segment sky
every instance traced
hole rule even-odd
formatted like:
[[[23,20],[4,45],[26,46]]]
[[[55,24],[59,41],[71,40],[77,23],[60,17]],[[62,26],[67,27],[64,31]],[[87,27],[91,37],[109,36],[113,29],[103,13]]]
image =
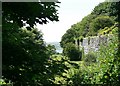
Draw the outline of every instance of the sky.
[[[91,13],[91,12],[94,8],[96,6],[101,2],[105,1],[103,0],[58,0],[62,3],[58,4],[61,7],[56,9],[58,9],[58,11],[59,21],[57,22],[50,22],[47,24],[41,25],[37,24],[37,28],[42,31],[43,35],[43,38],[45,42],[60,42],[61,40],[61,38],[65,33],[69,28],[70,30],[71,25],[76,24],[76,23],[81,21],[82,19],[83,18],[89,14]]]

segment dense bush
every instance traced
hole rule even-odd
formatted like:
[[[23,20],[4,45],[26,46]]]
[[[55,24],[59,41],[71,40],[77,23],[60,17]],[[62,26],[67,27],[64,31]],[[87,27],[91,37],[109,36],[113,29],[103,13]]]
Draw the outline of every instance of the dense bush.
[[[96,53],[90,52],[89,53],[85,55],[84,61],[89,65],[92,63],[95,63],[96,61],[97,56],[94,54]]]
[[[118,75],[119,71],[118,67],[119,69],[118,64],[119,66],[118,58],[120,58],[116,56],[118,55],[116,55],[118,50],[118,37],[117,39],[116,35],[114,35],[108,46],[101,46],[100,51],[99,53],[98,51],[99,56],[98,61],[98,65],[101,69],[99,72],[100,76],[101,75],[100,79],[100,83],[109,84],[117,85],[119,82]]]
[[[48,44],[47,47],[48,52],[46,52],[50,55],[56,54],[56,49],[54,45],[52,45]]]
[[[74,60],[72,61],[79,60],[80,62],[82,55],[82,53],[76,45],[72,43],[67,43],[65,49],[64,50],[64,54],[70,58],[70,60]]]
[[[46,62],[49,57],[49,55],[47,53],[47,49],[42,38],[42,36],[41,32],[36,29],[34,29],[30,31],[24,28],[20,29],[20,28],[13,27],[13,25],[11,24],[4,24],[3,37],[3,41],[2,39],[3,45],[3,59],[2,70],[3,78],[7,78],[5,79],[10,80],[15,83],[13,84],[15,85],[19,85],[17,84],[24,85],[28,85],[33,84],[44,83],[41,77],[42,77],[47,81],[49,82],[50,81],[46,79],[48,78],[44,78],[43,73],[45,70],[46,72]],[[42,64],[44,65],[41,65]],[[39,81],[36,81],[37,80]]]

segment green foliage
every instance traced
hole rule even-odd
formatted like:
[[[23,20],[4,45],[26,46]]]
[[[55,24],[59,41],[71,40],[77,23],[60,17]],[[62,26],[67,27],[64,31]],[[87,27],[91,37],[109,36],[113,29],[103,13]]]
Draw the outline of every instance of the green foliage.
[[[54,84],[60,84],[58,85],[62,84],[66,84],[67,82],[66,83],[67,78],[66,74],[68,69],[70,68],[66,65],[70,63],[67,62],[69,61],[67,57],[60,55],[54,55],[50,57],[49,61],[48,70],[53,70],[51,71],[50,72],[49,77],[53,76],[53,79],[51,79]]]
[[[92,13],[92,14],[101,15],[108,15],[109,16],[110,15],[109,11],[110,13],[110,8],[109,7],[111,6],[111,2],[105,2],[101,3],[97,6],[95,7]]]
[[[90,52],[89,53],[85,55],[84,61],[85,61],[87,65],[90,65],[91,63],[95,63],[97,58],[98,57],[94,54],[96,53]]]
[[[110,34],[114,34],[118,33],[118,24],[116,22],[113,26],[109,27],[105,27],[105,28],[98,31],[98,34],[101,35]]]
[[[0,79],[0,86],[13,86],[13,83],[10,81],[9,81],[6,83],[4,79]]]
[[[51,55],[56,54],[56,49],[54,45],[49,45],[51,44],[47,45],[48,55]]]
[[[117,17],[118,13],[118,8],[115,6],[117,6],[117,2],[113,2],[115,1],[111,2],[105,2],[101,3],[95,7],[93,11],[92,10],[92,14],[99,15],[104,15],[112,17],[113,20],[116,20],[118,16]]]
[[[119,85],[120,81],[119,74],[120,74],[119,67],[120,63],[119,62],[120,60],[118,54],[119,54],[118,50],[119,48],[117,34],[118,36],[118,25],[112,25],[114,24],[114,20],[116,21],[118,13],[116,6],[116,2],[104,2],[95,7],[95,8],[91,14],[89,15],[95,15],[95,17],[91,19],[91,20],[87,25],[86,21],[83,24],[83,29],[81,23],[82,21],[76,24],[75,25],[77,30],[75,31],[80,31],[80,32],[79,36],[84,36],[83,34],[84,31],[88,32],[84,35],[86,36],[95,35],[97,35],[98,29],[101,33],[102,31],[106,34],[114,33],[111,40],[109,40],[109,42],[106,46],[102,46],[101,44],[101,47],[99,51],[91,54],[86,55],[88,63],[89,64],[89,62],[92,62],[92,58],[91,58],[92,56],[94,60],[93,62],[95,61],[95,63],[90,64],[92,65],[86,65],[86,64],[85,60],[78,64],[80,65],[79,68],[74,68],[72,67],[69,69],[67,74],[68,74],[70,80],[69,80],[68,84],[72,85],[85,84],[99,84],[112,85],[116,86]],[[87,30],[85,29],[86,25],[88,26]],[[79,38],[74,36],[74,39],[76,39]],[[94,27],[95,25],[95,28],[89,28],[93,26]],[[65,38],[68,40],[69,40],[69,38]],[[91,24],[94,23],[93,25]],[[100,30],[103,29],[105,30]],[[84,19],[86,20],[88,19]],[[100,18],[100,22],[99,20]]]
[[[119,62],[118,64],[118,58],[120,58],[116,56],[118,47],[118,39],[115,34],[114,36],[110,42],[108,46],[102,46],[99,53],[98,52],[99,56],[99,59],[98,57],[99,64],[98,64],[101,69],[99,72],[101,75],[100,82],[104,83],[105,84],[111,84],[116,85],[119,83],[118,76],[119,71],[118,73],[119,70],[118,67]]]
[[[65,65],[65,63],[68,59],[65,57],[58,55],[60,56],[57,56],[53,55],[55,50],[54,46],[48,45],[47,48],[42,39],[42,35],[40,31],[39,33],[36,28],[30,31],[26,29],[23,28],[18,30],[16,27],[17,32],[16,33],[14,28],[12,32],[12,30],[10,26],[8,29],[6,25],[6,29],[5,26],[3,32],[7,32],[3,34],[3,66],[3,77],[7,79],[5,82],[9,80],[11,80],[15,86],[16,85],[20,84],[23,85],[39,85],[39,84],[43,85],[52,84],[56,84],[54,80],[57,75],[61,77],[63,72],[69,68]],[[9,36],[9,37],[6,36],[10,35]],[[49,77],[48,75],[49,73]],[[52,55],[54,56],[51,56]]]
[[[47,50],[43,41],[41,32],[38,32],[37,29],[33,29],[32,31],[29,31],[25,29],[21,29],[10,27],[11,26],[7,24],[5,25],[4,23],[3,36],[3,63],[2,67],[3,65],[2,71],[3,69],[3,77],[9,80],[13,80],[11,81],[14,82],[15,86],[17,84],[26,85],[35,84],[39,82],[40,81],[35,82],[38,77],[35,76],[43,76],[42,74],[45,70],[45,63],[47,60],[49,56],[46,52],[47,52]],[[42,64],[44,65],[41,65]]]
[[[58,5],[56,5],[56,2],[51,2],[47,3],[41,2],[36,2],[32,3],[28,2],[20,3],[14,2],[8,3],[10,2],[4,2],[2,5],[2,29],[3,34],[2,35],[2,44],[3,42],[2,49],[3,60],[2,63],[2,69],[3,79],[5,79],[5,83],[6,82],[10,80],[14,83],[12,84],[18,86],[18,85],[25,86],[49,84],[52,84],[52,81],[49,79],[54,77],[49,77],[47,72],[48,70],[46,65],[48,65],[48,60],[50,56],[51,55],[52,55],[54,50],[49,46],[50,47],[46,47],[42,37],[42,33],[36,29],[34,28],[35,29],[31,28],[38,23],[41,24],[45,24],[49,21],[58,21],[58,15],[56,7],[58,7]],[[25,26],[24,23],[25,21],[27,25],[28,23],[31,30],[27,30],[26,28],[19,28]],[[50,72],[52,70],[51,68]]]
[[[28,30],[25,28],[18,28],[24,26],[22,21],[24,21],[32,27],[37,23],[44,24],[46,24],[48,20],[52,21],[56,21],[58,20],[57,11],[55,8],[57,6],[55,2],[47,3],[42,2],[38,3],[9,3],[5,2],[4,4],[3,2],[3,23],[2,27],[3,29],[2,52],[3,58],[2,71],[4,81],[0,80],[0,84],[8,85],[12,83],[16,86],[20,85],[21,86],[32,86],[37,85],[35,86],[48,85],[68,85],[91,84],[97,84],[118,85],[120,82],[119,75],[120,73],[119,68],[120,64],[119,62],[120,58],[116,55],[118,48],[118,39],[115,34],[113,37],[106,46],[101,46],[100,50],[98,52],[94,53],[88,53],[85,58],[85,61],[69,61],[72,60],[81,60],[82,55],[84,51],[80,51],[78,46],[75,46],[75,41],[74,40],[78,38],[78,39],[82,40],[84,36],[85,37],[90,35],[91,34],[93,35],[97,33],[92,33],[90,32],[95,31],[97,32],[98,30],[103,29],[107,32],[111,31],[110,32],[114,33],[118,32],[118,26],[111,26],[116,18],[117,11],[112,9],[115,9],[116,3],[106,3],[104,2],[97,6],[92,13],[87,16],[80,22],[71,26],[71,27],[63,36],[61,41],[61,45],[64,49],[64,54],[67,56],[55,55],[55,47],[50,45],[46,46],[44,42],[42,37],[42,33],[36,29]],[[86,65],[86,63],[90,64],[91,65]],[[91,27],[96,27],[94,28],[89,28]],[[108,28],[104,28],[105,27],[109,27]],[[22,10],[20,9],[25,8]],[[28,10],[28,12],[25,11]]]
[[[80,42],[82,42],[84,37],[82,36],[81,36],[78,38]]]
[[[97,62],[96,63],[89,65],[88,66],[83,63],[82,62],[80,68],[76,70],[78,72],[74,72],[71,77],[72,82],[73,86],[75,83],[76,85],[79,84],[104,84],[117,86],[119,83],[119,64],[120,64],[118,60],[120,58],[115,54],[117,54],[118,44],[118,39],[116,35],[114,35],[112,39],[109,42],[107,46],[101,46],[100,50],[96,53],[97,59],[96,58]]]
[[[58,15],[56,7],[60,7],[55,3],[57,2],[33,2],[35,3],[27,2],[19,2],[21,3],[14,2],[8,3],[10,2],[6,2],[2,3],[2,9],[3,13],[2,14],[2,18],[4,22],[8,22],[13,21],[13,22],[18,24],[18,26],[23,27],[24,25],[23,21],[26,21],[27,25],[28,23],[30,27],[34,27],[32,26],[36,25],[36,23],[43,24],[45,24],[49,21],[47,20],[54,21],[58,21]]]
[[[97,35],[98,31],[98,30],[103,29],[106,27],[109,27],[113,25],[114,23],[114,21],[108,16],[99,16],[93,20],[90,24],[90,28],[89,35],[93,35],[91,36],[96,35]]]
[[[74,39],[76,35],[76,31],[73,29],[68,29],[64,35],[62,37],[60,44],[63,49],[65,47],[67,43],[71,42],[74,43],[75,42]]]
[[[72,61],[77,60],[81,60],[82,56],[82,51],[81,53],[77,46],[74,45],[76,44],[71,43],[67,43],[65,49],[64,50],[64,54],[70,58],[70,60],[74,60]]]
[[[94,15],[90,14],[86,16],[81,20],[83,21],[81,21],[76,24],[76,28],[78,29],[79,35],[79,36],[83,36],[84,37],[88,36],[89,28],[90,24],[95,17],[96,19],[96,15]]]
[[[63,48],[64,51],[64,47],[66,46],[66,44],[71,42],[73,43],[76,41],[74,40],[82,36],[84,37],[97,35],[99,30],[104,29],[106,27],[110,27],[114,24],[114,20],[115,22],[117,18],[117,10],[115,9],[116,5],[116,3],[114,2],[105,2],[101,3],[97,6],[94,8],[95,9],[91,12],[92,13],[84,17],[81,21],[77,23],[72,25],[70,29],[68,29],[64,35],[63,35],[60,43],[62,48]],[[109,32],[108,30],[106,33],[105,31],[105,34]],[[114,12],[113,10],[114,8]]]
[[[72,25],[70,29],[71,29],[71,32],[73,32],[72,30],[76,30],[74,31],[77,35],[73,35],[69,36],[71,33],[66,32],[64,35],[66,36],[62,38],[61,43],[62,45],[60,46],[64,46],[63,45],[69,42],[73,42],[74,40],[75,39],[81,36],[85,37],[93,35],[97,35],[97,31],[100,29],[105,29],[103,28],[107,26],[108,27],[109,27],[113,25],[114,21],[118,20],[117,19],[117,10],[115,8],[117,3],[113,2],[105,2],[101,3],[97,6],[96,6],[92,12],[90,12],[92,13],[86,16],[79,22],[73,25]],[[66,41],[67,39],[67,42]]]

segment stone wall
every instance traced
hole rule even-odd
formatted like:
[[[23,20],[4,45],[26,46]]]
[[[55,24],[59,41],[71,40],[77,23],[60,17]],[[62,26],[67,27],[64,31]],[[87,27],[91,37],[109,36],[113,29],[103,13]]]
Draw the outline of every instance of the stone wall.
[[[108,43],[108,41],[110,41],[111,38],[113,36],[112,34],[111,35],[100,35],[100,36],[92,36],[92,37],[83,38],[83,41],[81,42],[79,41],[79,43],[77,42],[77,40],[76,40],[76,44],[79,48],[84,48],[84,54],[88,54],[88,52],[92,51],[92,52],[96,52],[97,50],[99,50],[100,46],[102,44],[102,45],[105,45],[106,47],[107,43]],[[79,44],[79,45],[78,45]]]

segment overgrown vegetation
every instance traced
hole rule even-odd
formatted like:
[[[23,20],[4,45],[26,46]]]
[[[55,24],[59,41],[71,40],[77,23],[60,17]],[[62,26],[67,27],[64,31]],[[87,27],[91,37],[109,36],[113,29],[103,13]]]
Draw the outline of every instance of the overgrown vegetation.
[[[99,34],[99,30],[103,30],[105,27],[109,27],[108,28],[112,26],[119,21],[116,20],[118,19],[118,15],[117,10],[118,12],[116,5],[117,7],[117,3],[115,2],[102,2],[104,3],[100,3],[98,6],[97,5],[91,13],[84,17],[81,21],[77,23],[72,25],[70,29],[68,29],[64,35],[62,37],[61,41],[61,45],[63,48],[64,49],[65,44],[70,43],[68,42],[73,42],[74,44],[74,40],[80,38],[81,36],[84,37],[95,36]],[[106,33],[104,34],[109,34],[107,33]]]
[[[118,14],[117,3],[113,2],[105,2],[101,3],[97,6],[94,9],[91,13],[82,19],[82,21],[81,21],[76,24],[72,25],[70,29],[69,28],[63,36],[61,42],[63,49],[64,50],[67,48],[63,47],[64,46],[68,45],[67,44],[72,42],[74,45],[77,38],[77,40],[79,39],[80,41],[82,36],[84,40],[84,37],[88,37],[89,38],[92,36],[97,36],[103,35],[112,34],[112,38],[106,46],[104,44],[103,46],[101,45],[100,49],[96,52],[90,52],[83,57],[83,54],[82,57],[82,61],[77,61],[74,63],[79,63],[79,68],[71,68],[72,71],[69,71],[68,76],[70,73],[71,78],[70,79],[70,85],[91,84],[104,84],[117,86],[120,82],[120,72],[119,63],[118,48],[118,44],[119,44],[117,36],[119,32],[118,31],[119,22],[118,19]],[[69,39],[69,35],[72,39],[73,40]],[[90,41],[91,40],[88,40],[88,45]],[[73,33],[74,31],[74,35]]]
[[[77,70],[78,72],[74,74],[73,73],[72,79],[73,77],[73,84],[104,84],[117,86],[119,83],[119,71],[118,67],[119,69],[118,65],[119,63],[116,59],[119,57],[116,57],[116,55],[118,47],[117,44],[118,46],[117,42],[118,44],[118,38],[117,40],[116,35],[109,44],[108,46],[101,46],[100,50],[97,53],[97,59],[96,57],[97,62],[93,64],[91,64],[87,66],[87,65],[82,63],[82,64],[78,70]]]
[[[77,60],[81,60],[82,56],[82,53],[76,45],[72,43],[67,43],[64,50],[64,55],[65,55],[70,58],[71,62],[73,59],[73,61]]]
[[[3,36],[2,45],[2,51],[3,55],[2,64],[2,75],[5,82],[9,82],[10,81],[15,85],[27,86],[47,84],[53,84],[51,80],[54,76],[55,73],[57,73],[59,72],[54,72],[48,68],[48,60],[50,57],[54,52],[54,48],[49,46],[46,46],[43,40],[42,33],[33,27],[37,23],[42,24],[46,24],[49,20],[52,21],[58,21],[58,19],[56,7],[58,7],[59,6],[55,3],[57,2],[44,3],[38,2],[40,3],[34,2],[36,3],[31,3],[27,2],[21,3],[14,2],[10,3],[8,2],[4,2],[2,5],[3,10],[2,21],[2,29],[3,27],[2,33],[3,31],[2,38]],[[25,22],[30,25],[26,28],[20,28],[24,26],[24,21]],[[54,73],[52,76],[48,76],[49,73],[52,73],[50,72]],[[28,12],[25,11],[27,10]],[[17,9],[16,7],[17,5]]]
[[[57,7],[56,3],[19,3],[9,3],[5,2],[3,5],[3,16],[2,29],[3,27],[2,41],[3,45],[2,46],[3,59],[2,70],[2,79],[0,79],[0,85],[7,86],[11,85],[18,86],[30,86],[53,85],[67,85],[74,86],[88,84],[102,84],[110,86],[118,86],[120,83],[120,73],[119,52],[117,52],[119,48],[118,31],[119,22],[117,20],[118,16],[117,15],[117,2],[104,2],[95,7],[93,11],[79,22],[76,24],[72,25],[70,29],[66,31],[62,38],[61,43],[62,48],[63,46],[63,54],[57,54],[55,51],[55,47],[51,45],[46,45],[43,39],[42,35],[43,35],[41,31],[38,31],[38,29],[33,27],[36,23],[45,24],[48,22],[47,18],[51,21],[58,21],[56,6]],[[75,44],[75,39],[82,42],[85,37],[89,37],[95,35],[104,35],[107,34],[112,34],[112,37],[109,42],[105,45],[101,45],[99,50],[95,52],[90,52],[84,56],[83,48]],[[29,28],[23,28],[24,25],[23,21],[26,21],[27,24],[29,24]],[[29,9],[28,13],[24,11]],[[25,8],[21,11],[21,7]],[[14,7],[18,6],[18,8]]]

